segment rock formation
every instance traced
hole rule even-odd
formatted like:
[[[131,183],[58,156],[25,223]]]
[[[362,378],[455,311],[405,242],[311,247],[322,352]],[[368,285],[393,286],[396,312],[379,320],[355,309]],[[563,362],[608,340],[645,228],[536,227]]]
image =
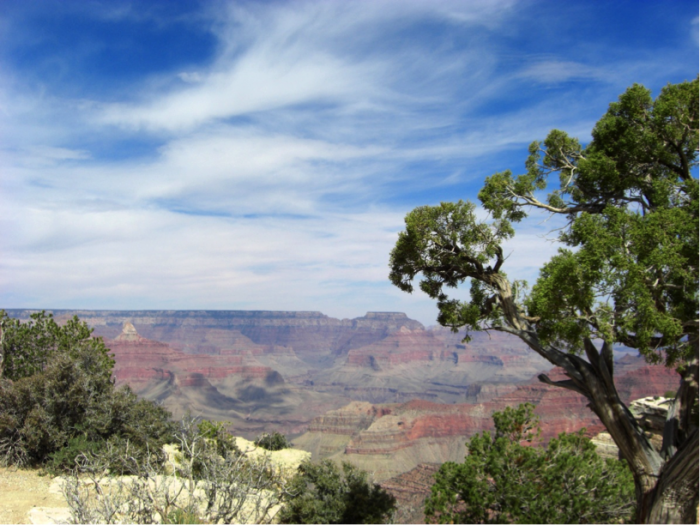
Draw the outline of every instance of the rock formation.
[[[184,355],[222,357],[214,360],[206,358],[202,362],[219,364],[224,370],[218,375],[212,370],[200,372],[211,381],[233,373],[229,366],[247,366],[247,375],[263,374],[261,366],[276,371],[289,387],[347,401],[354,399],[376,403],[403,402],[416,398],[439,402],[485,401],[502,394],[550,366],[517,339],[501,334],[474,333],[468,345],[462,341],[464,334],[456,334],[444,329],[427,329],[402,313],[370,313],[355,319],[334,319],[317,312],[178,311],[55,311],[58,320],[76,315],[95,328],[95,333],[122,345],[120,352],[118,378],[119,382],[132,382],[140,392],[149,380],[163,381],[168,378],[151,362],[163,348],[157,347],[155,340]],[[9,311],[9,315],[26,319],[31,311]],[[141,344],[141,351],[127,350],[127,342]],[[306,408],[317,416],[320,412],[312,404]],[[185,367],[193,372],[191,363]],[[242,369],[235,374],[245,375]]]
[[[205,355],[197,356],[183,353],[163,343],[150,340],[140,336],[131,322],[126,321],[120,334],[113,340],[106,340],[105,342],[115,359],[114,373],[117,385],[128,383],[138,392],[140,383],[152,381],[152,379],[165,380],[176,378],[180,384],[187,384],[193,380],[184,378],[197,375],[205,379],[220,379],[234,375],[244,379],[264,379],[274,372],[271,368],[259,365],[251,361],[246,362],[244,352],[219,355]]]
[[[203,343],[207,335],[219,330],[219,335],[236,333],[241,334],[256,344],[292,348],[299,357],[313,359],[319,354],[345,355],[350,349],[368,345],[405,326],[411,329],[423,327],[420,323],[410,319],[403,313],[381,312],[369,312],[365,316],[352,319],[335,319],[318,312],[252,311],[189,311],[183,310],[164,311],[53,310],[56,319],[67,319],[75,315],[95,329],[95,334],[113,339],[120,334],[124,322],[131,322],[142,336],[193,350],[199,348],[201,353],[207,348]],[[6,310],[11,317],[25,319],[36,310],[11,310]],[[210,337],[208,341],[210,350],[231,343],[226,336],[223,342]]]
[[[397,510],[393,517],[393,522],[411,524],[426,523],[424,512],[424,503],[434,483],[434,476],[441,465],[434,463],[422,463],[407,472],[381,482],[381,486],[396,497],[397,503]]]
[[[468,345],[448,331],[430,329],[401,327],[375,343],[349,350],[345,361],[320,373],[312,373],[302,379],[319,391],[343,393],[356,399],[375,403],[404,402],[417,398],[444,403],[450,403],[490,399],[514,387],[514,383],[525,381],[538,372],[548,369],[550,365],[512,337],[500,338],[496,344],[485,334],[476,334]],[[495,384],[505,388],[499,390],[491,389]]]

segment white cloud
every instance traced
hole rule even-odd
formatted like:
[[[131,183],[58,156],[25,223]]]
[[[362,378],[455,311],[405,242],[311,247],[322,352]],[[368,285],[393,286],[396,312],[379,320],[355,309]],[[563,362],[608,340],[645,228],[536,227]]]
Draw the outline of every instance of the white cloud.
[[[192,83],[198,83],[204,80],[201,74],[197,72],[182,72],[177,74],[178,78],[180,78],[183,82]]]
[[[282,61],[276,64],[271,62],[267,56],[250,56],[227,71],[211,73],[205,77],[194,87],[185,88],[135,107],[123,104],[107,105],[101,119],[104,123],[122,125],[127,127],[174,131],[185,130],[214,120],[304,103],[324,101],[335,101],[353,91],[361,91],[360,81],[366,74],[321,56],[293,64]]]
[[[0,241],[4,256],[0,266],[0,286],[5,297],[24,296],[23,306],[75,307],[87,304],[129,308],[137,301],[140,308],[314,309],[339,317],[354,317],[368,310],[401,310],[430,324],[434,318],[434,303],[419,292],[410,297],[396,292],[388,282],[388,258],[402,224],[404,210],[369,210],[363,213],[327,214],[281,220],[277,217],[235,218],[185,215],[161,209],[96,206],[78,200],[54,207],[32,206],[31,202],[4,203],[10,214],[22,214],[20,226]],[[531,279],[535,269],[555,251],[540,238],[545,227],[535,218],[523,225],[525,234],[506,244],[506,253],[513,253],[506,265],[510,276]],[[41,304],[33,304],[31,298],[40,298]],[[0,223],[6,232],[7,222]]]
[[[46,168],[58,165],[64,161],[78,161],[90,159],[91,155],[89,151],[49,146],[31,146],[22,151],[18,152],[17,159],[21,165]]]
[[[522,78],[526,78],[547,84],[551,84],[565,82],[571,80],[592,80],[605,81],[610,78],[611,74],[603,68],[599,67],[594,67],[575,62],[554,60],[543,60],[528,66],[516,75]]]
[[[1,287],[6,295],[25,293],[27,297],[42,296],[42,303],[54,307],[98,299],[114,304],[126,304],[135,297],[146,298],[143,306],[176,305],[180,308],[213,307],[241,308],[252,304],[272,309],[312,307],[311,298],[328,300],[327,293],[347,293],[359,283],[384,284],[386,280],[386,261],[393,239],[393,231],[400,222],[399,214],[378,211],[347,215],[329,215],[280,221],[273,217],[250,219],[183,215],[160,209],[87,209],[74,206],[49,209],[22,202],[15,205],[8,203],[10,213],[21,213],[23,217],[19,230],[2,239]]]
[[[699,17],[696,16],[691,22],[691,39],[694,41],[695,45],[698,45],[699,39]]]

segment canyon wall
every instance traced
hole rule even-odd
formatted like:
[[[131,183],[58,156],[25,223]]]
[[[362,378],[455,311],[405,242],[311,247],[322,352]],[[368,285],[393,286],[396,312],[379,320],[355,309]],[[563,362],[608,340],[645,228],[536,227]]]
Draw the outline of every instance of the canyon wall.
[[[125,322],[131,322],[143,337],[167,343],[198,353],[214,353],[223,346],[229,346],[237,336],[243,335],[255,344],[292,348],[299,357],[312,358],[318,354],[344,355],[348,350],[370,344],[405,326],[412,329],[423,327],[420,323],[407,317],[404,313],[382,312],[369,312],[365,316],[352,319],[336,319],[317,312],[262,311],[164,310],[124,311],[96,310],[51,310],[59,321],[76,315],[95,329],[95,335],[113,338],[119,335]],[[23,319],[36,310],[8,309],[7,313],[12,317]]]

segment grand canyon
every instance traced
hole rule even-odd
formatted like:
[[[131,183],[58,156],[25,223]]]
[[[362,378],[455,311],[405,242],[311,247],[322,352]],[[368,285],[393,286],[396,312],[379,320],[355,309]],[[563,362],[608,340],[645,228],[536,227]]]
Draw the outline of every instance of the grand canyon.
[[[492,428],[492,412],[527,402],[535,404],[545,442],[561,432],[585,428],[591,437],[605,430],[582,396],[541,383],[536,375],[544,373],[557,380],[563,374],[526,347],[519,339],[497,332],[470,334],[471,341],[442,327],[426,327],[402,313],[375,311],[354,319],[335,319],[318,312],[220,311],[52,311],[59,322],[76,315],[102,337],[115,358],[114,375],[117,385],[129,385],[139,396],[159,402],[177,417],[188,414],[225,422],[234,434],[251,438],[263,432],[279,431],[290,437],[295,446],[311,452],[313,457],[348,461],[371,472],[374,479],[415,499],[415,492],[425,491],[436,465],[449,460],[459,461],[465,456],[465,441],[476,433]],[[647,363],[620,348],[616,353],[615,374],[620,395],[626,402],[648,396],[659,396],[678,387],[679,379],[674,371]],[[6,310],[9,316],[27,320],[32,310]]]

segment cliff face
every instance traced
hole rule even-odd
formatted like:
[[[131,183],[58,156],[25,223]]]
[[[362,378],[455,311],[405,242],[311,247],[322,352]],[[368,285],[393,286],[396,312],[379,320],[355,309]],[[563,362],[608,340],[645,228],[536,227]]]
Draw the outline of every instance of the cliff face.
[[[397,503],[397,510],[393,517],[393,522],[411,524],[426,523],[424,508],[425,499],[430,495],[432,486],[435,482],[434,475],[438,472],[440,465],[435,463],[421,463],[409,471],[381,482],[381,486],[396,497]]]
[[[504,365],[503,359],[496,355],[480,355],[475,353],[472,348],[462,344],[450,344],[440,337],[438,332],[428,331],[421,328],[412,330],[405,326],[374,343],[349,351],[347,357],[347,366],[378,370],[406,363],[416,363],[436,361],[448,362],[456,365],[460,363],[482,363],[499,367]]]
[[[494,397],[494,392],[487,389],[482,393],[481,386],[510,385],[527,380],[535,374],[549,368],[548,364],[512,336],[492,338],[487,334],[474,334],[472,342],[462,343],[463,334],[457,336],[449,331],[430,329],[402,327],[380,340],[368,345],[349,350],[345,360],[323,372],[304,378],[314,389],[329,393],[343,393],[356,399],[375,403],[404,402],[417,398],[443,403],[461,403],[468,400],[473,402],[478,393],[481,399]]]
[[[366,429],[374,422],[378,419],[391,413],[391,408],[385,407],[378,407],[366,402],[353,402],[339,410],[333,410],[315,418],[309,426],[309,432],[326,432],[330,434],[334,434],[351,436],[362,430]]]
[[[489,427],[488,421],[489,417],[480,405],[448,405],[416,400],[392,407],[391,413],[373,421],[371,425],[353,435],[345,449],[345,453],[366,455],[381,454],[392,454],[400,449],[413,446],[420,440],[427,438],[437,439],[471,435]]]
[[[146,383],[157,381],[169,381],[177,378],[181,386],[195,386],[190,377],[199,376],[206,380],[237,376],[241,379],[264,379],[274,373],[271,368],[245,361],[246,352],[243,348],[239,351],[221,355],[192,355],[173,349],[169,345],[142,337],[128,320],[124,324],[122,332],[113,340],[105,340],[106,346],[110,349],[115,361],[114,374],[117,385],[129,383],[137,392]]]
[[[181,362],[184,369],[191,371],[197,368],[193,360],[186,364],[187,356],[201,364],[198,371],[210,380],[225,380],[230,374],[261,380],[266,367],[277,372],[289,387],[345,401],[352,399],[376,403],[403,402],[416,398],[449,403],[494,397],[495,391],[487,386],[497,384],[503,386],[524,381],[549,366],[517,339],[499,334],[472,334],[472,342],[462,343],[463,334],[454,334],[448,330],[425,328],[402,313],[372,312],[355,319],[334,319],[317,312],[179,311],[66,311],[53,312],[59,321],[77,315],[95,329],[95,334],[106,337],[120,354],[117,378],[122,383],[132,381],[140,391],[150,381],[165,380],[158,361],[164,345],[185,355],[167,356],[170,363]],[[26,319],[31,311],[9,311],[12,316]],[[320,414],[313,402],[306,410],[313,416]],[[140,345],[138,350],[128,350],[128,343]],[[281,412],[277,415],[284,420],[285,414]]]
[[[226,347],[214,355],[186,353],[167,344],[142,337],[131,322],[125,322],[121,333],[114,338],[104,340],[115,359],[114,376],[118,386],[127,384],[142,397],[158,401],[177,418],[187,413],[227,422],[236,432],[252,438],[262,432],[275,430],[290,434],[304,432],[313,416],[348,403],[349,399],[343,396],[331,397],[302,391],[287,383],[278,371],[261,363],[258,359],[291,359],[288,348],[255,344],[240,333],[232,338],[226,338]],[[233,340],[240,342],[232,345]]]

